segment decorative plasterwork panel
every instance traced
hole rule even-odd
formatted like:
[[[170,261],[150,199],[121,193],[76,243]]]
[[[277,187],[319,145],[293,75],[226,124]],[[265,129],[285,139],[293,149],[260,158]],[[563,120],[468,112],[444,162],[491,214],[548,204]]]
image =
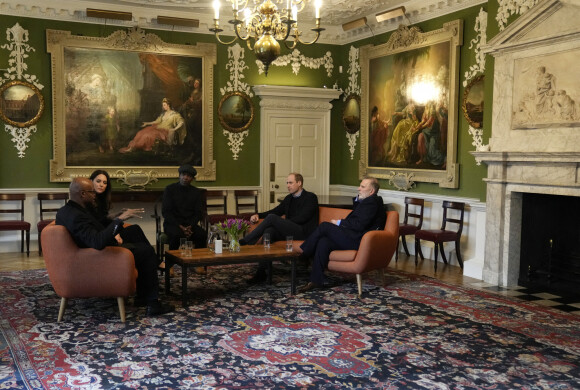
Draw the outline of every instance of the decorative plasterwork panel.
[[[487,36],[486,31],[488,14],[482,7],[476,19],[474,29],[477,34],[476,38],[472,39],[470,42],[469,49],[474,49],[476,64],[470,66],[469,70],[464,73],[465,79],[462,86],[466,87],[471,79],[478,75],[484,73],[485,69],[486,54],[480,48],[487,43]],[[483,133],[483,129],[477,129],[470,125],[469,126],[468,133],[472,136],[473,140],[472,145],[476,147],[475,151],[484,151],[489,150],[489,145],[484,145],[482,137]],[[481,160],[476,158],[477,165],[481,165]]]
[[[348,70],[349,76],[349,84],[343,95],[343,102],[351,95],[354,94],[360,97],[361,91],[359,83],[358,84],[360,70],[359,55],[359,49],[351,45],[349,52],[349,66]],[[346,137],[347,137],[351,160],[354,160],[354,154],[357,144],[357,140],[360,136],[360,131],[353,133],[346,132]]]
[[[500,31],[503,31],[506,27],[508,18],[512,15],[521,15],[537,4],[539,0],[498,0],[499,6],[497,12],[496,18]]]
[[[23,29],[17,22],[12,28],[6,29],[6,38],[9,43],[0,46],[2,49],[6,49],[10,51],[8,58],[8,67],[0,78],[0,85],[12,80],[24,80],[36,86],[39,90],[44,87],[39,81],[36,76],[27,74],[28,66],[24,60],[29,57],[28,53],[36,50],[28,44],[29,36],[28,30]],[[28,147],[30,141],[30,137],[37,129],[36,125],[24,127],[18,127],[5,124],[5,131],[12,136],[12,141],[18,151],[18,158],[25,158],[25,151]]]
[[[245,50],[237,43],[228,48],[228,61],[225,68],[230,70],[230,78],[225,87],[219,89],[223,97],[226,93],[238,91],[247,94],[250,98],[254,96],[249,85],[242,80],[245,78],[243,71],[248,68],[244,60]],[[243,144],[243,140],[249,135],[249,130],[245,130],[237,133],[223,129],[223,134],[228,140],[228,145],[232,153],[232,159],[237,160]]]
[[[298,49],[294,49],[291,53],[283,56],[279,56],[276,60],[271,63],[271,65],[280,66],[284,66],[291,65],[292,71],[295,75],[299,73],[301,66],[312,69],[317,69],[324,65],[328,77],[331,77],[334,66],[332,57],[330,52],[327,52],[323,57],[317,58],[310,58],[303,55]],[[265,68],[262,62],[256,59],[256,63],[258,67],[259,74],[265,73]]]

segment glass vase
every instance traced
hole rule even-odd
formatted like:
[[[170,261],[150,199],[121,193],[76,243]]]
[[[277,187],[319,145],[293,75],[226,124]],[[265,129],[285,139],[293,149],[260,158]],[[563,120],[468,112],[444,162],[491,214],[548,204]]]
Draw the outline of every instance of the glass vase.
[[[241,248],[240,247],[239,239],[238,235],[233,234],[235,235],[230,235],[230,237],[229,248],[230,252],[240,252]]]

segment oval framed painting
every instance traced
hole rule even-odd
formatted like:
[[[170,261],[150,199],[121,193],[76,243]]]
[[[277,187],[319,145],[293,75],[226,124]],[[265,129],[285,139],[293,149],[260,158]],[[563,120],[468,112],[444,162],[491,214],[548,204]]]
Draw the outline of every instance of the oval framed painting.
[[[462,106],[464,115],[471,126],[475,128],[482,128],[483,122],[484,96],[484,75],[479,75],[470,81],[465,90]]]
[[[32,126],[38,122],[44,110],[44,99],[38,88],[31,83],[18,80],[14,80],[5,84],[0,87],[0,118],[9,124],[20,128]]]
[[[343,111],[342,118],[343,124],[345,129],[348,133],[353,134],[360,130],[361,122],[361,116],[360,97],[356,95],[352,94],[347,97]]]
[[[242,92],[237,91],[225,94],[219,103],[218,110],[218,114],[219,120],[223,127],[227,130],[234,133],[239,133],[246,130],[252,124],[254,117],[254,108],[251,100],[249,96]]]

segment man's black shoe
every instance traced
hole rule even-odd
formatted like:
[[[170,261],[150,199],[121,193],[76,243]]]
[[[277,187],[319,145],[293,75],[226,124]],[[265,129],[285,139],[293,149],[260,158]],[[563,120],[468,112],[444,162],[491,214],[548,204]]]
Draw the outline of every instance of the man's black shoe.
[[[253,277],[247,280],[247,283],[250,285],[259,284],[264,282],[267,280],[267,276],[266,273],[256,273]]]
[[[324,287],[316,283],[310,282],[305,285],[301,287],[298,289],[298,293],[302,293],[318,289],[322,289],[320,288]]]
[[[151,303],[147,306],[146,313],[147,316],[157,316],[172,312],[176,309],[173,305],[160,303],[159,301],[155,301],[154,303]]]
[[[134,300],[134,306],[139,307],[143,307],[147,306],[147,301],[145,298],[139,297],[135,297]]]

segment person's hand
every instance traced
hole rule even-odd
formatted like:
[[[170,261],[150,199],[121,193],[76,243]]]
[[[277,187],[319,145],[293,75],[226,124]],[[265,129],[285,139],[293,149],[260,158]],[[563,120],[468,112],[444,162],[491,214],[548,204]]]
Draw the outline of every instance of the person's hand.
[[[250,217],[250,222],[253,223],[257,223],[259,221],[259,217],[258,214],[255,214]]]
[[[122,245],[123,244],[123,240],[119,234],[118,233],[115,237],[116,240],[119,245]]]
[[[120,219],[124,221],[134,217],[138,218],[142,218],[142,214],[144,213],[144,209],[142,208],[140,209],[127,209],[122,212],[118,217]]]
[[[331,219],[331,223],[336,224],[334,225],[338,225],[339,224],[339,220],[335,219]]]

